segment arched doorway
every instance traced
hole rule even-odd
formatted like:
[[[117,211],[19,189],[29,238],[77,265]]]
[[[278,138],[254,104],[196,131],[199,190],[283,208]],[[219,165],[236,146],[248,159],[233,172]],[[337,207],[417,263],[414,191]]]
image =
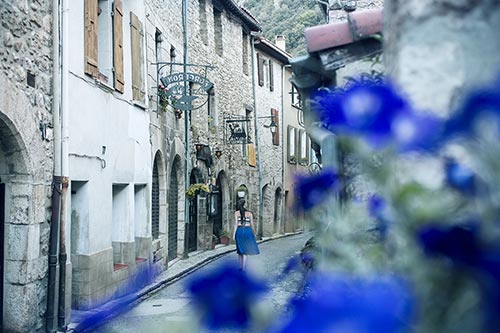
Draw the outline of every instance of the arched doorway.
[[[187,239],[188,241],[187,246],[188,252],[196,251],[198,247],[198,194],[194,198],[190,199],[189,219],[188,234]],[[190,177],[190,184],[200,183],[204,183],[203,176],[201,172],[198,168],[194,168],[191,172]]]
[[[159,238],[160,214],[160,193],[159,174],[158,167],[159,169],[158,162],[159,154],[157,153],[154,160],[153,167],[152,178],[151,201],[152,199],[151,206],[151,231],[152,239],[154,240]]]
[[[224,172],[220,172],[216,180],[216,188],[217,192],[216,205],[216,215],[212,216],[213,222],[213,233],[217,238],[219,240],[224,227],[223,224],[223,218],[224,196],[225,190],[221,180],[224,176]]]
[[[177,155],[172,165],[170,175],[170,180],[168,194],[168,259],[169,261],[177,257],[178,247],[178,213],[179,191],[179,179],[178,175],[180,168],[180,159]]]
[[[1,182],[0,178],[0,240],[2,240],[2,246],[0,246],[0,293],[1,297],[0,308],[0,331],[3,327],[3,307],[4,299],[3,295],[4,269],[4,232],[5,210],[5,184]]]
[[[27,331],[35,320],[33,316],[43,296],[32,294],[25,298],[22,307],[18,307],[14,295],[21,289],[25,290],[40,282],[41,279],[26,284],[10,283],[4,279],[8,269],[5,265],[7,254],[11,251],[12,241],[6,232],[10,223],[15,224],[19,235],[23,239],[28,239],[31,230],[28,226],[36,226],[33,222],[33,215],[21,204],[16,202],[14,193],[24,193],[31,194],[33,189],[33,175],[31,171],[31,164],[28,157],[29,153],[27,148],[22,140],[22,136],[17,130],[12,121],[0,111],[0,243],[0,331]],[[21,257],[23,252],[16,258],[9,258],[13,267],[20,266],[25,263]],[[30,279],[25,273],[16,273],[15,277],[20,281]],[[10,216],[9,211],[17,211],[20,215]],[[34,206],[32,210],[42,210],[46,207]],[[21,319],[31,316],[30,322]],[[40,183],[48,181],[44,178]],[[40,254],[39,259],[44,255]]]

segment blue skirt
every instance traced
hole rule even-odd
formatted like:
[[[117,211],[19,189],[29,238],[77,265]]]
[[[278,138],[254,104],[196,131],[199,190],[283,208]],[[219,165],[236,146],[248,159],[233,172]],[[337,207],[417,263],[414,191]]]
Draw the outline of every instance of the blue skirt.
[[[260,253],[256,240],[251,227],[247,226],[248,227],[238,226],[235,234],[236,248],[238,254],[247,255],[256,255]]]

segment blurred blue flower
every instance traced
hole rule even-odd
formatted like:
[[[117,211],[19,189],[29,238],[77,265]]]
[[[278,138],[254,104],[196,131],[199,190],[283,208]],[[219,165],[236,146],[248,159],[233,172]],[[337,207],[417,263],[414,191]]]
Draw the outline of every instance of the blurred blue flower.
[[[393,333],[409,332],[413,314],[413,299],[409,287],[400,279],[389,276],[379,276],[375,278],[363,278],[337,275],[322,272],[311,276],[306,285],[307,294],[302,297],[296,297],[291,302],[291,317],[271,332],[281,333],[302,333],[306,332],[315,333],[372,333],[376,332]]]
[[[323,169],[320,173],[312,175],[296,175],[296,186],[297,202],[298,208],[301,208],[305,210],[309,210],[322,202],[329,196],[330,192],[336,188],[340,181],[337,173],[331,169]]]
[[[379,232],[381,239],[385,239],[389,226],[391,223],[391,219],[389,216],[389,207],[385,199],[380,196],[375,194],[371,196],[368,200],[368,211],[371,217],[375,219],[376,223],[376,227],[368,231],[373,231],[375,230]]]
[[[446,123],[445,135],[446,139],[456,136],[464,136],[475,135],[474,131],[478,120],[485,117],[488,117],[488,121],[495,121],[497,128],[500,134],[500,88],[498,84],[500,81],[500,75],[497,80],[493,84],[488,87],[477,89],[469,94],[466,98],[462,106]]]
[[[389,82],[369,81],[368,82],[356,83],[343,92],[322,90],[317,91],[312,97],[316,103],[315,111],[322,122],[330,129],[338,134],[359,135],[376,148],[393,145],[401,152],[432,149],[438,145],[444,124],[440,118],[430,114],[415,112],[405,100]]]
[[[484,333],[496,332],[500,332],[500,245],[496,244],[488,245],[481,242],[479,234],[479,225],[477,221],[469,221],[469,222],[453,226],[431,225],[422,228],[419,233],[419,240],[426,253],[434,255],[442,255],[448,257],[454,263],[459,266],[466,268],[470,273],[473,278],[477,281],[482,292],[482,302],[484,317]]]
[[[446,182],[450,187],[455,189],[459,191],[464,194],[470,195],[474,195],[476,192],[476,176],[472,170],[450,158],[446,158],[444,165],[446,178]]]
[[[440,225],[430,224],[421,228],[418,233],[418,239],[422,247],[427,254],[436,255],[445,255],[455,262],[461,264],[475,265],[480,258],[481,252],[477,237],[478,230],[478,223],[473,221],[454,225]]]
[[[187,288],[192,295],[193,299],[195,305],[201,313],[203,324],[212,329],[218,329],[231,327],[240,328],[248,327],[250,323],[250,308],[259,295],[268,290],[267,286],[263,283],[256,280],[240,269],[235,265],[226,263],[207,273],[199,274],[195,275],[188,283]]]
[[[427,113],[408,112],[402,112],[395,117],[392,122],[392,137],[393,143],[399,152],[418,151],[430,151],[440,147],[441,143],[444,121],[438,117]]]

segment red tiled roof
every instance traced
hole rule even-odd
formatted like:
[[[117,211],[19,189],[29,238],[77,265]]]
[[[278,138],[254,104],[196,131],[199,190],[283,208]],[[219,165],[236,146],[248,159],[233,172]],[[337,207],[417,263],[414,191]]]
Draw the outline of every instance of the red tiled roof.
[[[347,21],[332,23],[306,28],[305,33],[307,48],[308,52],[311,53],[334,47],[345,45],[371,36],[371,35],[382,32],[383,12],[382,8],[374,9],[360,11],[349,12]]]

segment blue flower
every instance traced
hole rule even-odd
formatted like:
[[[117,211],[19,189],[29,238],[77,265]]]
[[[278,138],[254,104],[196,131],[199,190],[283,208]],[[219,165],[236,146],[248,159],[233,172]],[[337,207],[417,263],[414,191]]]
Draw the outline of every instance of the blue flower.
[[[500,332],[500,247],[498,244],[488,245],[481,242],[479,236],[479,230],[477,221],[472,221],[460,225],[448,226],[429,225],[421,229],[419,233],[419,240],[425,251],[429,254],[446,256],[454,263],[460,267],[466,268],[477,282],[482,292],[482,303],[484,318],[484,326],[485,332]]]
[[[444,125],[444,121],[436,116],[426,113],[408,112],[402,112],[395,117],[392,122],[391,133],[393,142],[399,152],[417,151],[430,151],[436,148],[439,148],[441,144],[442,133]]]
[[[446,158],[444,168],[445,166],[446,181],[449,186],[463,193],[463,194],[474,195],[476,192],[476,177],[473,171],[465,166],[456,162],[455,160]]]
[[[316,92],[312,97],[316,103],[315,111],[326,127],[339,134],[354,135],[361,136],[374,147],[378,148],[393,145],[401,152],[432,149],[436,147],[442,137],[443,121],[439,118],[430,114],[420,113],[415,112],[405,100],[390,83],[378,81],[370,81],[368,82],[356,83],[342,93],[337,91],[329,92],[323,89]]]
[[[448,257],[453,261],[460,264],[467,264],[472,265],[476,264],[479,260],[481,253],[477,238],[478,228],[476,222],[469,222],[456,225],[437,225],[431,224],[419,229],[418,236],[419,241],[426,253],[436,255],[444,255]]]
[[[261,293],[267,291],[267,286],[251,277],[234,265],[226,263],[207,273],[195,275],[188,283],[187,288],[193,297],[194,303],[201,313],[203,324],[212,329],[218,329],[231,327],[240,328],[248,327],[250,323],[250,309],[253,303]]]
[[[476,129],[477,121],[485,117],[489,117],[489,121],[493,120],[496,122],[497,130],[500,130],[500,88],[498,84],[500,81],[500,75],[496,82],[489,87],[481,88],[474,91],[468,95],[459,111],[454,114],[448,121],[446,124],[445,134],[446,139],[456,136],[467,136],[474,135]]]
[[[302,297],[296,297],[291,302],[291,317],[272,332],[285,333],[320,333],[324,332],[333,333],[344,333],[348,332],[363,333],[383,332],[388,333],[397,333],[410,332],[413,312],[413,300],[409,287],[400,279],[388,276],[379,276],[375,278],[361,278],[329,274],[323,272],[312,276],[307,282],[305,289],[308,293]]]
[[[301,175],[296,175],[296,191],[298,208],[301,208],[305,210],[309,210],[322,202],[327,198],[329,194],[339,183],[339,178],[336,172],[330,169],[323,169],[320,173],[309,176]]]
[[[372,195],[368,200],[368,210],[370,215],[375,219],[377,224],[375,230],[379,231],[381,239],[385,239],[389,226],[392,222],[389,216],[389,207],[385,199],[378,195]]]

